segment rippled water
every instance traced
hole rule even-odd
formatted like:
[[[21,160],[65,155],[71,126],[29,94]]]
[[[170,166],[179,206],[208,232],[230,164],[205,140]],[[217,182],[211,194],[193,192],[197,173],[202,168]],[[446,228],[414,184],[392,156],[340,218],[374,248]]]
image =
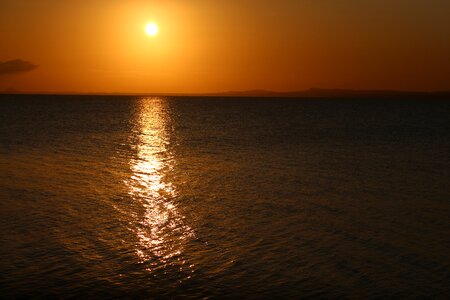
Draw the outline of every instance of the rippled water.
[[[450,101],[416,100],[360,100],[114,97],[109,96],[9,96],[0,96],[0,297],[5,298],[25,296],[93,297],[184,297],[305,298],[448,297],[450,290]]]

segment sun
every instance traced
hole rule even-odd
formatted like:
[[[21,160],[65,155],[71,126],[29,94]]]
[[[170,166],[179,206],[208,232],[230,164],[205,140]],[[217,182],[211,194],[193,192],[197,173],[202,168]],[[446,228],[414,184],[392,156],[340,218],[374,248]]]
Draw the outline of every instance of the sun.
[[[150,23],[148,24],[147,24],[145,28],[145,33],[146,31],[147,35],[152,36],[156,36],[158,33],[158,26],[154,23]]]

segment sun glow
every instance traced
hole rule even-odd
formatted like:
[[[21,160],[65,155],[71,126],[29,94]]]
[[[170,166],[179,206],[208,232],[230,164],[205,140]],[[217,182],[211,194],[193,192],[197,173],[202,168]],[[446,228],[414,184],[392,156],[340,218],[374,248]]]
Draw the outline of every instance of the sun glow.
[[[156,36],[158,33],[158,26],[154,23],[150,23],[146,25],[145,32],[148,34],[146,35],[152,36]]]

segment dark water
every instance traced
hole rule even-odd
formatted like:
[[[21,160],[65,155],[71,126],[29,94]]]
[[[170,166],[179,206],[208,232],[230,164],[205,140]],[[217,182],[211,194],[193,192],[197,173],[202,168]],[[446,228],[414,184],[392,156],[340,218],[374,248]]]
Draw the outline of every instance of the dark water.
[[[150,298],[168,297],[249,298],[379,298],[447,298],[450,288],[450,101],[414,100],[377,100],[165,98],[90,96],[0,96],[0,297],[44,296],[104,298],[112,296]]]

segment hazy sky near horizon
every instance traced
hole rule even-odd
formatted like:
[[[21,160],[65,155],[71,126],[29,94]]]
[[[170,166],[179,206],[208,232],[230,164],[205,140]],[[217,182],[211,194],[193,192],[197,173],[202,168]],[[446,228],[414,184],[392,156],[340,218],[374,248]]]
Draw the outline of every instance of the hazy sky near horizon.
[[[0,91],[11,88],[23,91],[84,92],[160,92],[187,93],[258,89],[282,91],[300,90],[312,87],[327,88],[426,90],[450,90],[450,0],[286,0],[272,1],[240,0],[218,1],[196,0],[183,1],[55,0],[0,0]],[[150,22],[157,23],[159,34],[153,38],[145,34],[145,26]]]

